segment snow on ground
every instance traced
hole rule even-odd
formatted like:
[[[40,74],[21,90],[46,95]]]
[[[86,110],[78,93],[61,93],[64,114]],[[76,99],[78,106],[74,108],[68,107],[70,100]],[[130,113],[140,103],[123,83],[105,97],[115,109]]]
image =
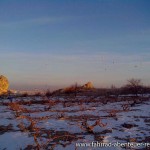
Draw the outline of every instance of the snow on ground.
[[[80,104],[78,102],[79,100],[86,99],[86,96],[82,97],[76,98],[77,103],[72,103],[68,101],[65,105],[63,102],[64,98],[56,98],[61,102],[54,104],[51,107],[51,103],[38,104],[22,105],[27,111],[20,114],[16,117],[17,111],[10,110],[10,107],[2,104],[0,104],[0,150],[6,149],[7,150],[15,150],[24,149],[30,145],[37,146],[35,138],[36,129],[32,131],[28,128],[31,124],[30,119],[22,118],[19,116],[25,116],[34,120],[32,121],[37,123],[33,127],[39,129],[38,133],[38,140],[39,144],[45,141],[49,141],[50,139],[49,146],[47,143],[47,149],[51,149],[49,148],[52,147],[56,150],[67,149],[65,150],[76,149],[100,149],[99,147],[94,147],[90,146],[84,147],[74,146],[78,143],[90,143],[96,141],[106,143],[123,142],[121,143],[134,142],[141,143],[146,141],[150,143],[150,101],[145,101],[134,106],[126,110],[123,109],[122,105],[127,104],[127,102],[116,102],[104,104],[101,102],[92,103],[94,102],[88,103],[84,102]],[[93,128],[93,133],[90,133],[85,127],[84,122],[88,126],[92,126],[96,120],[100,120],[106,127],[101,127],[97,125]],[[115,147],[101,147],[101,149],[106,149],[112,150],[119,149],[125,149],[120,147]],[[53,135],[54,139],[60,136],[64,136],[68,135],[67,139],[51,140]],[[23,101],[32,101],[32,98],[23,98],[22,102]],[[39,101],[42,99],[38,98],[34,98],[34,101]],[[5,99],[3,102],[9,103],[9,100]],[[16,101],[20,101],[21,99],[16,98]],[[56,101],[54,97],[52,101]],[[22,129],[24,127],[29,129]],[[138,149],[145,147],[142,146]],[[22,128],[20,126],[23,124]],[[15,99],[12,100],[15,101]]]

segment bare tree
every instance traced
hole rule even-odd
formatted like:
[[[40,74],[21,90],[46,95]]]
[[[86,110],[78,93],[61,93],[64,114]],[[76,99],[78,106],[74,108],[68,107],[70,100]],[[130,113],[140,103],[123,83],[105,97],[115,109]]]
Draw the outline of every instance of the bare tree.
[[[110,89],[112,93],[115,97],[118,97],[119,95],[119,89],[114,86],[116,85],[111,85],[111,88]]]
[[[136,95],[137,97],[138,95],[141,91],[142,87],[143,87],[140,79],[136,79],[132,78],[133,79],[129,79],[127,84],[125,86],[126,90],[127,88],[129,92]]]

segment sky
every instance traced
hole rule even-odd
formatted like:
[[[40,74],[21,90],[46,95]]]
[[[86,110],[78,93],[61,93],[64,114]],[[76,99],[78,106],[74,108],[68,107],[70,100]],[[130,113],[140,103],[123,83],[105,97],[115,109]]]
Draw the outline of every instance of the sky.
[[[71,85],[76,82],[81,85],[89,81],[93,83],[95,87],[109,87],[112,85],[120,86],[126,83],[129,78],[137,78],[142,80],[143,84],[150,85],[150,12],[150,0],[62,0],[0,0],[0,74],[5,75],[9,80],[11,90],[12,89],[36,89],[40,88],[45,89],[51,88],[52,89]]]

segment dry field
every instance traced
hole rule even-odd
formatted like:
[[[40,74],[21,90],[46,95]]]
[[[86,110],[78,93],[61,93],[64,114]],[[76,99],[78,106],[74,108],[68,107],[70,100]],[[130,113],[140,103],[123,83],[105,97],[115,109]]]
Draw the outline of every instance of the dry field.
[[[137,97],[134,97],[130,95],[123,95],[118,97],[86,96],[83,95],[74,97],[75,96],[69,96],[57,96],[53,97],[39,96],[26,96],[24,97],[14,96],[2,98],[0,100],[0,150],[63,150],[61,149],[70,150],[81,150],[86,149],[90,150],[101,149],[107,149],[111,150],[122,149],[150,149],[142,145],[139,147],[130,148],[132,147],[116,146],[94,147],[90,145],[93,141],[106,144],[118,142],[123,143],[150,143],[150,95],[146,95]]]

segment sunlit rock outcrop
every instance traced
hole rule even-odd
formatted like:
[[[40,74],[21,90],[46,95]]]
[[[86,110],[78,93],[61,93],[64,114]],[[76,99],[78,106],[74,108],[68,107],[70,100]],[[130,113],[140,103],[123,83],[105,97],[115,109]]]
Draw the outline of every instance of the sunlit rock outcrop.
[[[59,93],[57,92],[61,93],[68,93],[79,92],[80,90],[80,92],[88,90],[94,89],[94,87],[92,83],[93,82],[89,82],[81,86],[77,84],[75,84],[69,87],[63,88],[65,89],[60,89],[60,90],[56,92]]]
[[[95,87],[93,86],[92,82],[89,82],[85,84],[81,87],[87,89],[91,89]]]
[[[4,76],[2,75],[0,75],[0,95],[7,93],[9,85],[8,79]]]

